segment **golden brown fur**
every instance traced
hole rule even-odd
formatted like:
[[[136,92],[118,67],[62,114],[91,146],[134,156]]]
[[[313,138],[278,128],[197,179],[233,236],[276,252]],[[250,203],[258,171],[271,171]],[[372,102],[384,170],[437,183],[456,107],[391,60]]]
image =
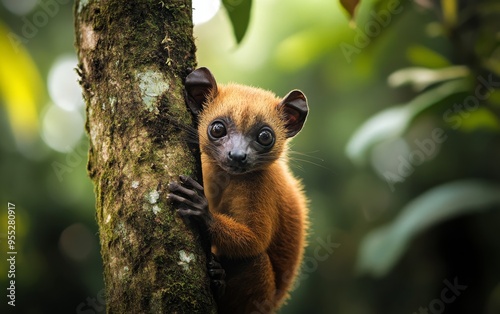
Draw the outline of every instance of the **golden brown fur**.
[[[214,221],[210,228],[214,252],[219,259],[226,272],[226,293],[218,303],[220,313],[273,313],[282,305],[287,298],[301,263],[305,242],[307,223],[307,211],[306,200],[300,183],[292,175],[287,164],[287,139],[282,114],[277,108],[281,100],[270,92],[255,88],[233,84],[225,86],[218,85],[217,94],[209,96],[199,117],[199,131],[204,189]],[[213,120],[222,117],[229,117],[243,134],[258,121],[264,122],[275,130],[276,141],[265,162],[256,170],[242,174],[231,174],[223,170],[214,159],[210,141],[207,136],[207,129]]]

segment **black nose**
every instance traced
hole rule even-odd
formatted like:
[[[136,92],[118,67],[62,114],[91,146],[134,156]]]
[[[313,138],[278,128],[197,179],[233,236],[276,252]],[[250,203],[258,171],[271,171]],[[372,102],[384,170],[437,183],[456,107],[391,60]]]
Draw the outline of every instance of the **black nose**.
[[[233,150],[235,151],[230,151],[228,154],[229,159],[235,162],[241,163],[242,164],[246,163],[247,155],[244,150]]]

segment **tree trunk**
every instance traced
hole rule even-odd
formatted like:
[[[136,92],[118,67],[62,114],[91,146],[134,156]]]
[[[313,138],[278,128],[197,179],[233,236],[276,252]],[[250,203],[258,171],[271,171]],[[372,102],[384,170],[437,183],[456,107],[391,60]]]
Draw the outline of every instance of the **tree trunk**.
[[[104,270],[107,309],[108,313],[216,313],[206,271],[206,258],[198,236],[176,213],[166,198],[168,181],[177,180],[179,173],[201,178],[197,151],[186,144],[186,132],[176,125],[192,125],[192,118],[185,106],[183,80],[190,70],[195,67],[195,47],[192,32],[191,5],[190,0],[150,1],[146,0],[124,1],[77,0],[75,4],[76,45],[79,61],[79,70],[87,112],[87,130],[90,140],[88,171],[95,187],[97,217]]]

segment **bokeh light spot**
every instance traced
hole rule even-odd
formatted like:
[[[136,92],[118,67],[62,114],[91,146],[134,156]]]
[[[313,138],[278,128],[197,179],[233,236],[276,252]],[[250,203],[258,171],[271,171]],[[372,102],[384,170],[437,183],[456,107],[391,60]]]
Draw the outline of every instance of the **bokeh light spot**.
[[[84,124],[83,119],[78,111],[68,111],[64,110],[59,107],[51,105],[44,114],[42,124],[42,137],[45,143],[54,150],[61,152],[70,152],[78,142],[83,134]]]
[[[50,71],[48,77],[48,88],[51,99],[58,106],[66,110],[74,110],[83,106],[83,101],[81,89],[78,83],[78,76],[75,70],[77,63],[76,56],[70,55],[64,55],[57,58]]]
[[[63,254],[72,259],[76,261],[82,261],[86,259],[90,254],[92,250],[94,241],[93,236],[89,229],[84,225],[80,223],[75,223],[65,229],[61,234],[59,241],[59,247]]]
[[[206,22],[213,18],[220,8],[220,0],[192,0],[193,14],[193,21],[194,25],[198,25]]]

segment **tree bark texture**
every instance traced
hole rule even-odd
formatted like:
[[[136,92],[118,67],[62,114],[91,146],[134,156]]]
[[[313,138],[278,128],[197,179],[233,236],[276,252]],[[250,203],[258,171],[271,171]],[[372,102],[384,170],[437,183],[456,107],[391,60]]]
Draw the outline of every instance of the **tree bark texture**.
[[[192,117],[185,107],[183,80],[190,70],[195,68],[195,47],[192,33],[191,4],[189,0],[154,1],[148,0],[121,1],[117,0],[80,0],[75,3],[75,21],[76,45],[79,61],[78,70],[86,103],[87,117],[86,129],[90,140],[88,171],[95,188],[97,217],[104,270],[107,313],[216,313],[206,271],[206,258],[199,237],[176,213],[166,198],[168,181],[177,179],[180,173],[200,178],[196,149],[190,148],[185,139],[187,134],[177,124],[192,125]]]

